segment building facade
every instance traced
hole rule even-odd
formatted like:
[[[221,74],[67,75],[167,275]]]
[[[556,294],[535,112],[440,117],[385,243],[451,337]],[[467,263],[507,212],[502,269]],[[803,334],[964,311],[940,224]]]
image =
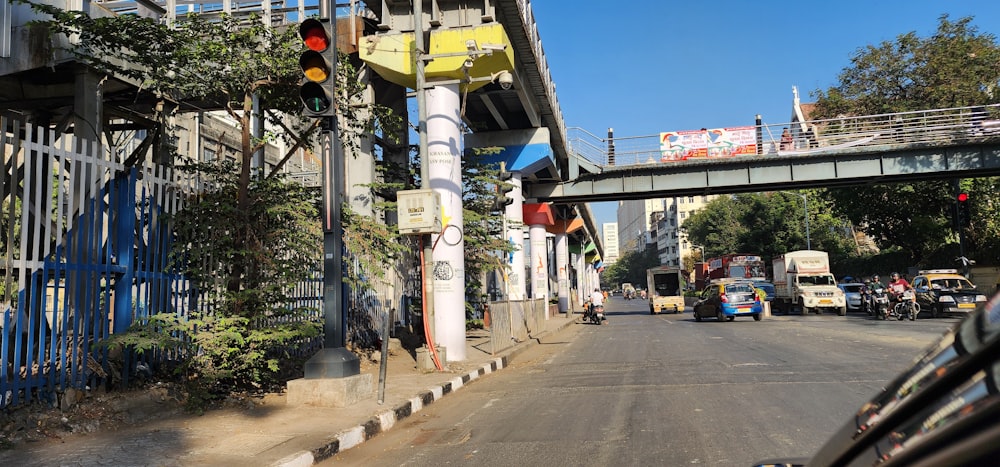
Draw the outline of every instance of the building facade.
[[[604,223],[602,226],[602,233],[605,256],[604,263],[608,266],[615,263],[619,256],[618,225],[617,223]]]
[[[701,209],[717,195],[701,195],[699,196],[692,196],[669,198],[664,199],[664,215],[655,223],[657,247],[660,264],[679,267],[683,266],[683,258],[687,257],[696,249],[694,245],[690,243],[680,229],[685,220]]]
[[[655,236],[652,234],[658,214],[663,212],[664,208],[663,199],[649,199],[645,200],[635,200],[619,201],[617,216],[619,252],[640,251],[655,240]]]

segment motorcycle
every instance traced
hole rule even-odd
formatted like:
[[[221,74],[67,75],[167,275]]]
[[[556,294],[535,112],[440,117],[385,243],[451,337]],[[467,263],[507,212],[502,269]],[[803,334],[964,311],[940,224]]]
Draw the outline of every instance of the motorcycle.
[[[869,301],[870,313],[877,319],[887,320],[890,313],[889,298],[885,288],[877,288],[869,293]]]
[[[598,324],[599,325],[606,321],[606,317],[604,311],[604,305],[588,305],[587,310],[583,318],[584,322],[587,322],[588,320],[594,324]]]
[[[602,324],[606,319],[604,311],[604,305],[595,305],[593,308],[591,319],[593,323],[598,325]]]
[[[915,320],[920,308],[920,304],[916,303],[915,296],[912,290],[907,290],[902,293],[899,300],[893,307],[892,313],[898,321],[907,318],[912,321]]]

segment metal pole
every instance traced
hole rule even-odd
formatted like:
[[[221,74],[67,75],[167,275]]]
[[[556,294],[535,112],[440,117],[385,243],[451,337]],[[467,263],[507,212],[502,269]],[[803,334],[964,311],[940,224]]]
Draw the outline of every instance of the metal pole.
[[[961,218],[958,203],[957,196],[961,191],[960,180],[956,178],[952,182],[956,198],[954,202],[955,224],[959,238],[960,257],[963,265],[963,273],[967,278],[969,274],[969,269],[966,256],[965,245],[966,241],[965,236],[965,229],[961,222]]]
[[[324,248],[324,307],[326,320],[325,329],[325,347],[345,347],[345,338],[343,312],[346,308],[343,304],[343,242],[341,228],[342,212],[343,168],[342,157],[338,157],[340,146],[336,117],[325,118],[326,133],[322,148],[322,163],[324,174]],[[336,15],[333,0],[327,0],[328,16],[331,26],[331,35],[336,39]],[[337,77],[337,59],[331,65],[331,76]]]
[[[416,98],[418,110],[418,128],[421,189],[431,189],[428,158],[427,113],[426,104],[425,57],[426,50],[422,20],[422,1],[413,1],[415,62],[416,74]],[[431,235],[426,235],[424,242],[424,262],[423,266],[426,271],[424,289],[426,291],[423,297],[426,313],[423,317],[424,323],[431,331],[431,337],[436,336],[434,326],[434,308],[433,247]],[[428,346],[434,345],[432,342],[428,342]]]
[[[755,114],[755,122],[756,144],[757,145],[756,154],[760,155],[764,154],[763,147],[763,139],[762,118],[760,114]]]
[[[344,183],[344,169],[341,145],[339,139],[337,117],[326,117],[323,122],[324,128],[322,139],[322,224],[324,235],[324,274],[323,297],[324,327],[324,348],[304,364],[304,375],[306,379],[336,378],[358,375],[360,371],[360,360],[345,348],[346,332],[345,324],[346,304],[343,280],[342,200]],[[320,1],[321,9],[325,6],[331,26],[332,37],[336,38],[336,25],[335,0]],[[335,59],[331,66],[331,75],[336,77],[337,64]]]
[[[614,136],[614,132],[613,128],[608,128],[607,146],[608,162],[607,160],[608,165],[613,166],[615,165],[615,153]]]

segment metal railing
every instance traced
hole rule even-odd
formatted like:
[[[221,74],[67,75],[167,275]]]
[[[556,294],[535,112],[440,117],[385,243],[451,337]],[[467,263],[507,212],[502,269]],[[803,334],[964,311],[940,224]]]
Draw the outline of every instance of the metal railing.
[[[784,123],[683,131],[693,139],[703,132],[705,139],[693,149],[708,148],[695,155],[668,156],[661,140],[667,132],[655,135],[614,137],[614,163],[610,162],[607,140],[581,129],[574,129],[570,133],[569,144],[572,155],[600,166],[627,166],[653,164],[680,164],[709,159],[752,156],[790,156],[803,157],[855,152],[874,148],[889,149],[896,147],[934,147],[981,143],[1000,139],[1000,105],[995,105],[925,110],[864,116],[857,116]],[[742,154],[736,154],[732,151],[712,151],[712,147],[722,147],[719,141],[711,138],[738,131],[753,131],[754,139]]]

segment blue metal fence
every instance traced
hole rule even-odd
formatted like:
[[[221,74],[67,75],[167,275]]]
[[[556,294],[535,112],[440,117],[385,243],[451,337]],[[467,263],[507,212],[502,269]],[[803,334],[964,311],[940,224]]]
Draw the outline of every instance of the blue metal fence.
[[[164,271],[171,238],[163,215],[182,206],[184,189],[172,170],[164,167],[132,168],[100,158],[101,147],[0,116],[0,128],[13,130],[0,134],[0,148],[4,161],[4,188],[0,193],[3,202],[0,275],[4,283],[0,312],[0,408],[39,399],[51,402],[64,388],[96,386],[110,376],[107,355],[93,347],[96,342],[128,328],[136,314],[150,314],[162,311],[183,311],[190,303],[190,286],[182,276]]]
[[[129,371],[112,372],[106,354],[93,346],[96,342],[126,330],[132,322],[162,312],[186,315],[190,310],[209,311],[210,304],[201,298],[183,276],[169,271],[168,254],[172,237],[165,217],[182,209],[185,196],[199,191],[198,181],[161,166],[136,168],[101,159],[99,146],[76,143],[71,137],[0,117],[0,136],[4,183],[0,191],[0,306],[0,408],[41,400],[52,403],[64,389],[94,387],[120,375],[127,382]],[[388,278],[361,290],[346,290],[348,344],[358,347],[370,346],[384,338],[381,324],[387,318],[406,325],[406,291],[417,287],[391,271]],[[295,286],[291,306],[315,310],[300,319],[322,321],[322,274]],[[292,352],[305,357],[323,346],[323,336],[298,344]],[[125,361],[124,368],[132,368],[135,362]]]

